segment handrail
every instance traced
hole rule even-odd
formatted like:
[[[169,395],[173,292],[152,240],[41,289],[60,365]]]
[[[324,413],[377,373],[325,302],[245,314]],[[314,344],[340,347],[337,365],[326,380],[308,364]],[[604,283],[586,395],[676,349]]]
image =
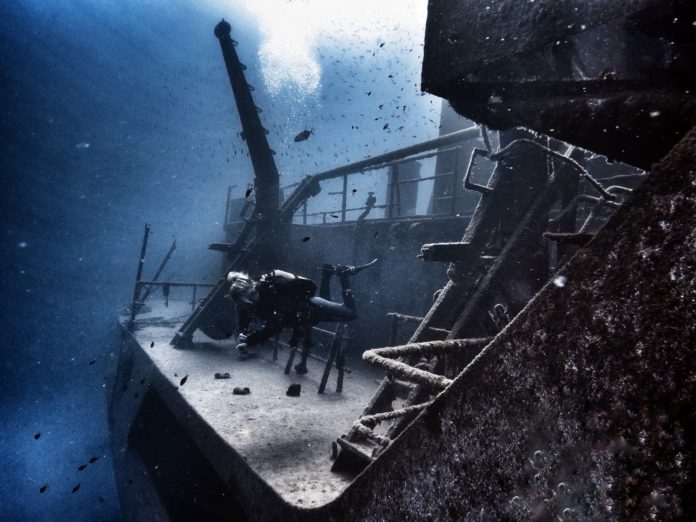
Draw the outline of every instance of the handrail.
[[[347,165],[328,170],[314,175],[313,178],[318,181],[322,181],[342,176],[341,175],[362,172],[368,170],[373,170],[384,166],[391,161],[404,159],[410,156],[436,148],[440,148],[452,145],[462,141],[473,139],[479,137],[479,126],[473,126],[468,128],[416,144],[382,154]]]

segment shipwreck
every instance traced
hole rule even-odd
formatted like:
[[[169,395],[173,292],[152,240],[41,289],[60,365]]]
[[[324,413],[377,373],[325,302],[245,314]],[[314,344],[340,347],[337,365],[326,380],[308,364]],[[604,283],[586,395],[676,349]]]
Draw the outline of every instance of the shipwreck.
[[[210,246],[224,257],[218,283],[164,282],[142,278],[149,229],[146,225],[130,313],[122,317],[123,343],[110,414],[113,450],[123,510],[129,520],[480,520],[694,519],[694,473],[696,354],[696,7],[689,1],[636,0],[631,2],[430,0],[421,88],[445,99],[440,137],[309,176],[294,186],[281,187],[274,157],[226,21],[215,26],[254,169],[253,197],[227,198],[223,241]],[[281,335],[261,350],[262,357],[241,363],[235,359],[235,315],[224,276],[232,269],[258,274],[277,268],[315,278],[320,262],[379,263],[354,281],[361,317],[353,323],[317,327],[309,374],[300,376],[291,371],[295,352]],[[381,178],[380,190],[368,193],[361,207],[349,207],[347,194],[366,173]],[[146,302],[152,289],[161,287],[165,294],[190,292],[190,299]],[[312,199],[321,192],[334,195],[335,207],[316,208]],[[431,186],[427,213],[417,208],[426,181]],[[286,396],[289,384],[301,384],[300,397]],[[233,384],[250,387],[249,395],[232,395]],[[421,173],[425,161],[434,162],[433,174]],[[462,128],[456,112],[474,122]]]

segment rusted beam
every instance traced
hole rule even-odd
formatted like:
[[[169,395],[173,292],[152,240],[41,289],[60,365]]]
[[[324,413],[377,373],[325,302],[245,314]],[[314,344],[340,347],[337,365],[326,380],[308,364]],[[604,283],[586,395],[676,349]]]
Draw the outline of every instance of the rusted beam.
[[[405,416],[409,416],[420,412],[432,403],[432,401],[427,402],[398,409],[387,412],[364,416],[354,423],[354,428],[356,432],[365,438],[379,444],[384,448],[391,442],[391,438],[375,434],[373,430],[376,425],[382,422],[399,418]]]
[[[543,236],[548,239],[559,243],[583,246],[593,238],[595,234],[589,233],[574,233],[552,232],[544,232]]]
[[[128,325],[129,329],[133,330],[136,315],[140,306],[139,301],[141,287],[140,283],[143,269],[150,229],[150,225],[145,222],[143,237],[139,259],[131,306],[131,313]]]
[[[374,349],[363,352],[363,360],[386,370],[403,379],[436,389],[443,389],[451,383],[451,379],[416,368],[406,363],[393,360],[398,357],[420,355],[449,354],[469,348],[481,348],[490,341],[490,337],[480,339],[460,339],[444,341],[434,341],[419,343],[412,343],[401,346]]]
[[[442,243],[436,243],[424,244],[421,248],[421,252],[419,256],[425,261],[440,262],[456,262],[462,260],[471,247],[471,243],[459,242],[444,242]]]
[[[266,138],[267,132],[262,125],[259,115],[260,110],[255,104],[244,73],[245,66],[241,64],[235,49],[235,44],[230,36],[231,30],[230,24],[223,20],[215,28],[214,33],[219,41],[243,130],[255,176],[254,187],[256,194],[255,215],[257,219],[258,237],[265,238],[257,253],[258,263],[262,271],[274,268],[280,264],[284,256],[284,248],[286,241],[281,232],[279,208],[280,202],[279,195],[280,191],[279,174],[273,158],[273,153]]]
[[[154,282],[158,281],[159,277],[166,266],[172,255],[176,247],[176,241],[174,240],[171,245],[168,251],[160,264],[152,280]],[[152,286],[148,286],[145,291],[145,292],[140,300],[140,306],[145,303],[150,294],[152,290]]]

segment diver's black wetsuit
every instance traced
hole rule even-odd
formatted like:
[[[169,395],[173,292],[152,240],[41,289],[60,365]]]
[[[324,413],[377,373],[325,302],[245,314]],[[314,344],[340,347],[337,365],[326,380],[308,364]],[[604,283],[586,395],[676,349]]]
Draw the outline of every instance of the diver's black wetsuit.
[[[246,346],[254,346],[262,343],[279,333],[284,328],[290,328],[294,331],[289,343],[294,348],[302,335],[307,350],[311,345],[311,327],[321,322],[338,322],[351,321],[357,317],[356,305],[350,285],[350,267],[331,267],[327,266],[322,269],[322,276],[318,297],[314,295],[316,291],[316,284],[311,280],[280,271],[274,271],[262,276],[257,284],[258,297],[255,302],[238,303],[240,332],[246,335]],[[341,284],[343,303],[332,302],[330,294],[330,278],[333,273],[337,273]],[[261,320],[263,324],[260,330],[250,332],[249,328],[253,317]]]

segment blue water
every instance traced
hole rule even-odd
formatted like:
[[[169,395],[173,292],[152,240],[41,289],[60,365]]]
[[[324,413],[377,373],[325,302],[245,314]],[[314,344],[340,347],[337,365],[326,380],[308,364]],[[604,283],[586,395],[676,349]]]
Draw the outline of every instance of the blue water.
[[[356,40],[345,36],[356,28],[319,35],[311,43],[316,76],[287,82],[262,73],[260,50],[270,35],[256,13],[229,2],[226,7],[182,0],[38,1],[0,2],[1,197],[0,206],[0,325],[2,329],[0,367],[0,456],[0,520],[118,520],[121,516],[111,462],[107,420],[108,391],[117,360],[116,315],[129,301],[144,221],[153,225],[145,276],[151,274],[174,237],[179,245],[164,276],[182,280],[216,278],[220,258],[206,249],[209,242],[222,240],[221,224],[228,185],[236,185],[241,196],[252,176],[233,100],[213,28],[222,15],[232,22],[239,56],[249,67],[247,72],[276,156],[284,185],[315,172],[436,136],[440,100],[419,94],[420,39],[387,19],[382,34],[370,33]],[[315,133],[306,142],[294,143],[292,138],[306,127]]]

